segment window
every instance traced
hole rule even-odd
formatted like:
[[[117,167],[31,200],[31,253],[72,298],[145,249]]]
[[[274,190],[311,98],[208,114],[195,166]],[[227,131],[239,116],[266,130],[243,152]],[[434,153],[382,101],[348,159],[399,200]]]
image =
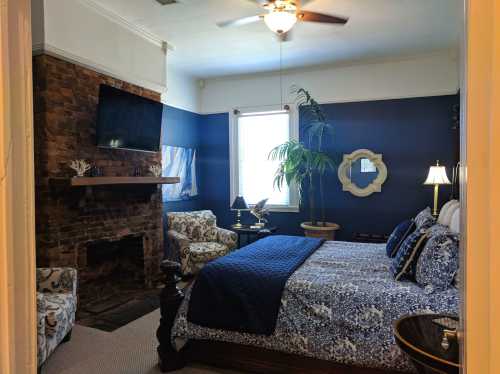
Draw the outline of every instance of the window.
[[[243,196],[248,204],[252,205],[263,199],[268,198],[268,206],[275,211],[298,211],[298,201],[296,188],[285,186],[280,190],[274,187],[274,177],[280,161],[273,161],[268,158],[270,151],[275,147],[291,139],[296,139],[298,130],[294,124],[292,111],[277,111],[256,111],[234,115],[232,123],[231,146],[231,203],[237,195]]]

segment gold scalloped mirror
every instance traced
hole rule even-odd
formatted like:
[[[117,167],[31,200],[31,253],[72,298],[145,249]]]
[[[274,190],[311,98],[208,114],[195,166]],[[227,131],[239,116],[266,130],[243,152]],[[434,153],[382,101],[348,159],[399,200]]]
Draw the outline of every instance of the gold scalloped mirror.
[[[382,155],[374,153],[367,149],[360,149],[348,154],[344,154],[343,160],[338,169],[338,177],[343,186],[343,190],[351,192],[354,196],[363,197],[368,196],[375,192],[381,192],[382,186],[387,178],[387,170],[386,166],[382,160]]]

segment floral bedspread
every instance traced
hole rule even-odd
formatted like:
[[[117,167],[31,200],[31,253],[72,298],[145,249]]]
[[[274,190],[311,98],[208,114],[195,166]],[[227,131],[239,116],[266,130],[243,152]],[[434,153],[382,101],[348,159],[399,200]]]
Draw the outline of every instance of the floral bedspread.
[[[391,260],[385,255],[385,244],[372,244],[330,241],[321,246],[287,281],[282,297],[276,328],[272,336],[268,336],[231,332],[201,327],[188,322],[186,318],[190,292],[189,288],[179,311],[172,334],[174,345],[180,350],[188,339],[208,339],[250,345],[337,362],[342,364],[412,372],[412,367],[407,359],[395,344],[392,329],[393,322],[404,315],[419,313],[444,313],[459,314],[459,291],[455,288],[429,294],[413,282],[396,282],[389,271]]]

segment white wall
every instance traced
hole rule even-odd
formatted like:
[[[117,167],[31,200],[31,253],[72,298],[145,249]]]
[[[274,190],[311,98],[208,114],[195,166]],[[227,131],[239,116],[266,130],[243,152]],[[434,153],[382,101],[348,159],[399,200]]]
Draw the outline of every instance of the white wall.
[[[457,92],[459,87],[459,73],[458,60],[453,53],[445,52],[384,61],[376,61],[339,66],[334,66],[283,72],[283,94],[285,103],[290,101],[289,88],[293,85],[298,85],[307,89],[321,103],[360,101],[390,99],[453,94]],[[240,108],[280,104],[280,81],[278,73],[270,73],[205,80],[205,88],[201,90],[201,113],[209,113],[228,112],[235,108]]]
[[[240,108],[280,104],[279,73],[272,73],[216,78],[205,81],[205,87],[201,89],[196,79],[170,66],[166,66],[167,62],[159,39],[101,8],[91,0],[32,0],[34,50],[40,50],[89,67],[115,77],[162,93],[164,102],[172,106],[199,113],[228,112],[235,108]],[[323,103],[401,98],[449,94],[456,93],[459,85],[458,58],[448,51],[440,53],[381,61],[367,61],[349,64],[295,70],[283,73],[283,94],[285,103],[291,100],[288,96],[290,86],[295,84],[308,89],[318,101]]]
[[[169,65],[167,65],[167,92],[163,95],[162,99],[167,105],[197,113],[200,111],[200,93],[199,84],[197,79],[183,72],[176,69]]]
[[[44,52],[87,67],[100,72],[131,83],[162,93],[167,104],[192,111],[199,111],[198,86],[195,79],[170,69],[167,74],[166,53],[162,47],[162,40],[142,30],[104,9],[91,0],[32,0],[33,49],[35,53]]]
[[[161,46],[148,41],[144,38],[99,12],[99,9],[94,7],[92,1],[80,0],[32,0],[36,1],[43,1],[44,27],[43,48],[51,52],[92,67],[115,76],[149,88],[162,92],[165,88],[165,70],[166,58]]]

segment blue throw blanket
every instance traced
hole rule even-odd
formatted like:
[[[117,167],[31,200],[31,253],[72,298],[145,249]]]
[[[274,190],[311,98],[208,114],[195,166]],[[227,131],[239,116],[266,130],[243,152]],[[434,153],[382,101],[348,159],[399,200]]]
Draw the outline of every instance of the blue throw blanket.
[[[301,264],[324,242],[320,239],[289,236],[269,236],[221,258],[208,263],[200,272],[193,287],[187,317],[190,322],[206,327],[242,332],[267,335],[271,335],[274,331],[280,306],[283,289],[288,279]]]

